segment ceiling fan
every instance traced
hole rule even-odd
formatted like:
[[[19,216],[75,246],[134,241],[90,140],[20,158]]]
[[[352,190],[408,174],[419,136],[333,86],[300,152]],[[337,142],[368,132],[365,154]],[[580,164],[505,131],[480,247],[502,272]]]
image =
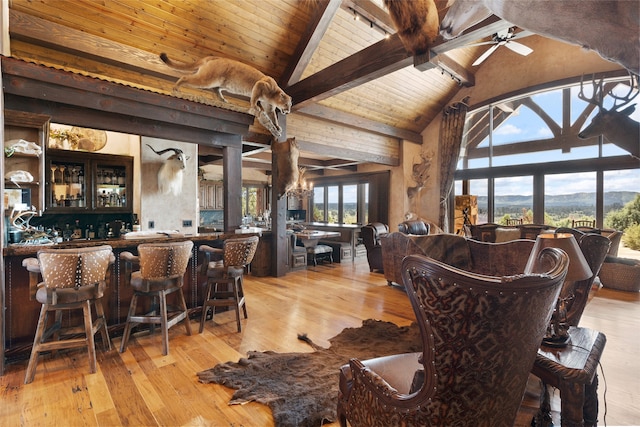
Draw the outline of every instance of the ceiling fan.
[[[520,43],[513,40],[515,38],[521,38],[531,34],[530,32],[524,31],[516,34],[513,28],[508,28],[493,34],[491,41],[476,43],[469,46],[476,46],[492,44],[492,46],[473,62],[472,66],[476,66],[480,64],[485,60],[497,49],[501,46],[504,46],[521,55],[526,56],[533,52],[532,49]]]

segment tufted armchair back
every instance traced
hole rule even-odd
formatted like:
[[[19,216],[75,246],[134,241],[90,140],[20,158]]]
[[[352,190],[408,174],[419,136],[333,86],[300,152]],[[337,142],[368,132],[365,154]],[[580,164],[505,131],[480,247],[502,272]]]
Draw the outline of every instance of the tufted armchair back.
[[[138,249],[140,269],[140,275],[143,280],[156,280],[179,277],[185,274],[193,246],[193,241],[185,241],[183,242],[159,243],[147,243],[138,245]]]
[[[509,426],[513,424],[524,393],[528,377],[546,329],[567,270],[568,258],[564,252],[550,248],[541,254],[537,264],[551,267],[542,274],[535,274],[499,277],[470,273],[420,255],[407,255],[402,264],[403,280],[421,332],[423,351],[419,353],[396,355],[362,362],[356,359],[350,361],[350,378],[342,370],[338,408],[339,419],[343,426],[348,422],[352,427],[378,425],[449,426],[460,425]]]

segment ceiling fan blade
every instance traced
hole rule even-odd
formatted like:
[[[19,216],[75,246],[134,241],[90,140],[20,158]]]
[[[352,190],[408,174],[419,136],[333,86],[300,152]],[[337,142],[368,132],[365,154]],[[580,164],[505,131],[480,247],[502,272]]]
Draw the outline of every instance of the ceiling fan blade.
[[[532,49],[527,46],[517,42],[513,41],[510,41],[505,44],[506,47],[515,52],[521,55],[526,56],[533,52],[533,49]]]
[[[465,49],[467,47],[473,47],[485,45],[495,44],[498,42],[494,41],[484,41],[486,42],[481,42],[473,43],[466,45],[464,45]]]
[[[482,54],[479,58],[475,60],[472,66],[476,66],[480,64],[490,56],[499,46],[498,44],[495,44]]]

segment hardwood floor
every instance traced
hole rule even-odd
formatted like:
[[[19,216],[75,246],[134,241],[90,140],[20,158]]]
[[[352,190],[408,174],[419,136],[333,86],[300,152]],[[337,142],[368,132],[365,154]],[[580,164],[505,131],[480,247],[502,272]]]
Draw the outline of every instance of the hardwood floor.
[[[99,345],[97,374],[88,374],[87,354],[84,350],[61,352],[54,356],[41,356],[34,382],[28,385],[23,384],[27,360],[9,364],[5,375],[0,378],[0,425],[15,426],[59,425],[108,426],[128,425],[133,426],[273,426],[270,410],[265,406],[255,403],[233,406],[226,405],[234,391],[219,385],[199,383],[195,373],[223,362],[237,360],[251,350],[296,351],[310,351],[309,345],[297,340],[297,333],[306,332],[319,346],[329,346],[328,340],[346,327],[356,327],[369,318],[391,321],[399,325],[410,325],[413,315],[408,300],[400,289],[388,286],[382,274],[369,272],[366,259],[362,258],[355,263],[325,265],[291,273],[281,278],[246,278],[245,285],[249,318],[243,321],[243,333],[237,333],[233,313],[217,314],[215,323],[208,321],[204,333],[197,334],[197,320],[192,320],[194,335],[186,337],[184,327],[177,325],[170,330],[170,354],[162,357],[160,334],[132,336],[127,352],[119,354],[120,336],[113,339],[113,349],[106,353]],[[581,325],[603,331],[607,337],[600,376],[600,425],[640,425],[640,343],[636,330],[640,322],[640,294],[601,289],[587,307]],[[518,425],[526,426],[534,407],[530,403],[521,409]],[[552,404],[558,409],[558,392]],[[534,393],[537,381],[531,381]],[[538,401],[531,395],[533,404]]]

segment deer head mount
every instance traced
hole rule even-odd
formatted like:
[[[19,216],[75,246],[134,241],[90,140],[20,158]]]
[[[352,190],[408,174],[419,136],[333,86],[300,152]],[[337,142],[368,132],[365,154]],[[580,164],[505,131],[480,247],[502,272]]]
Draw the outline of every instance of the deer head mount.
[[[186,156],[183,151],[177,148],[168,148],[163,150],[157,151],[150,145],[146,144],[155,154],[162,155],[171,151],[174,153],[165,160],[158,171],[157,178],[158,189],[161,194],[168,194],[179,195],[182,189],[184,170],[186,167],[186,162],[190,156]]]
[[[596,82],[596,78],[592,78],[592,95],[588,98],[584,92],[584,76],[581,82],[578,98],[598,108],[598,112],[589,125],[577,135],[580,139],[586,139],[602,135],[610,142],[629,152],[633,157],[640,158],[640,124],[629,117],[635,110],[635,105],[629,105],[631,101],[638,96],[638,77],[630,73],[629,92],[623,96],[618,96],[610,90],[605,94],[603,78]],[[613,106],[608,109],[604,108],[604,99],[607,95],[614,100]]]

